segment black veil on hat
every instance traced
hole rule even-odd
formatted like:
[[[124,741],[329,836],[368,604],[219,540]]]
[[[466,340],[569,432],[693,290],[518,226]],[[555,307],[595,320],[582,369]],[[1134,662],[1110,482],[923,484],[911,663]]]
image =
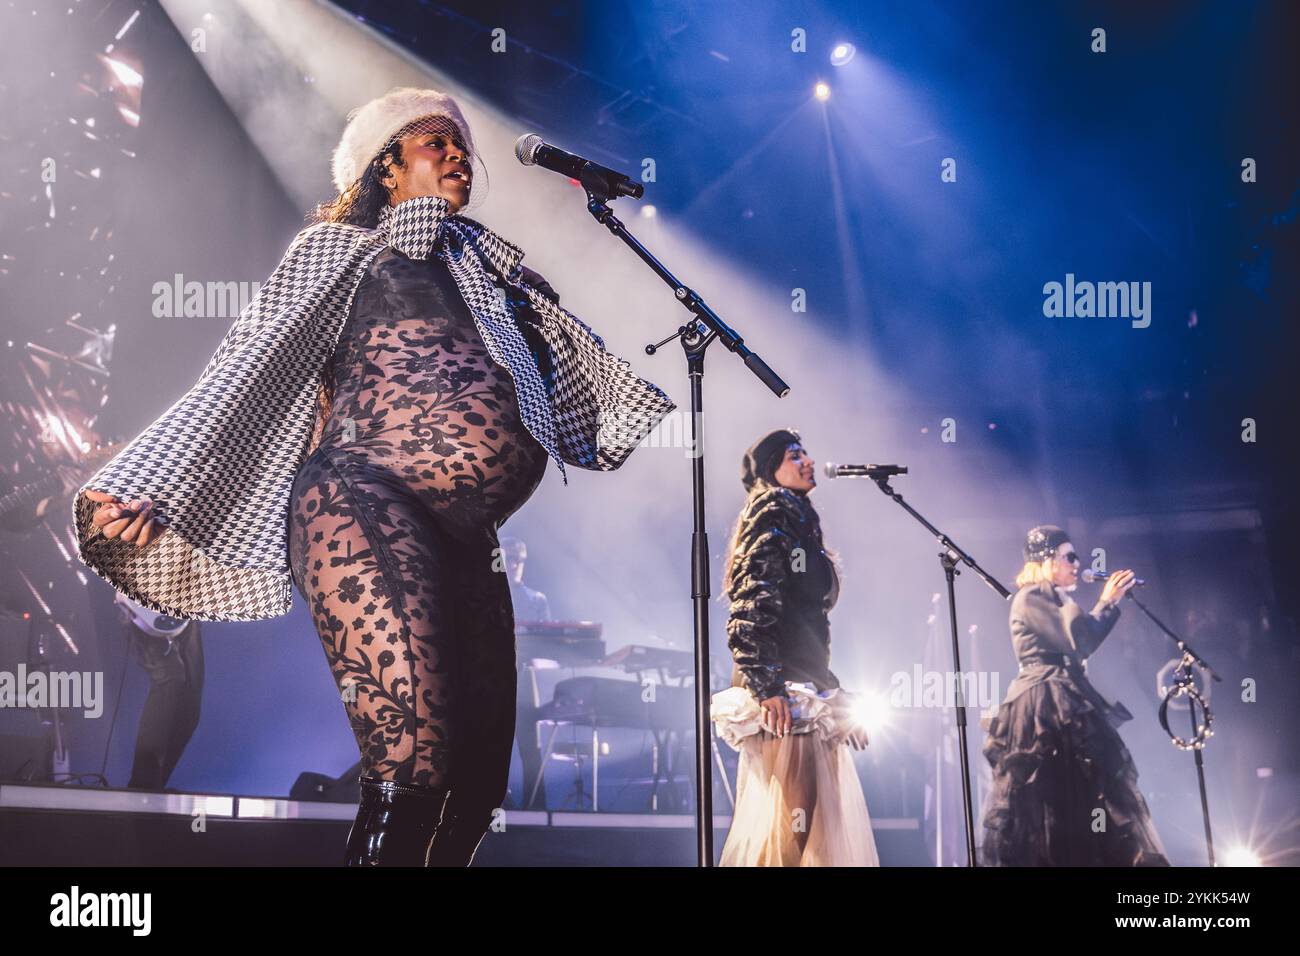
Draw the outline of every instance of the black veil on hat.
[[[801,438],[798,432],[791,429],[778,429],[761,438],[746,451],[742,461],[741,481],[746,491],[750,491],[759,478],[771,484],[776,484],[775,474],[783,459],[785,450],[790,444],[801,444]]]
[[[1062,544],[1070,540],[1069,535],[1060,527],[1053,525],[1041,525],[1031,529],[1027,534],[1024,549],[1025,560],[1031,562],[1040,562],[1055,556],[1056,549]]]

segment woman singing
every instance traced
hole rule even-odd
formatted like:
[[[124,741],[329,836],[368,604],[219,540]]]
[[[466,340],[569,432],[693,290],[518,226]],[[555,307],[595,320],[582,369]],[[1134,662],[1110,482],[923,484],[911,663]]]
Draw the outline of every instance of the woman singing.
[[[589,328],[557,305],[558,298],[541,277],[521,265],[522,252],[481,224],[460,215],[478,178],[469,127],[454,100],[436,91],[402,87],[354,111],[332,160],[338,198],[317,210],[317,223],[300,232],[274,274],[231,329],[195,388],[84,487],[78,509],[82,560],[145,606],[205,620],[253,620],[285,613],[291,604],[289,579],[306,600],[357,740],[363,763],[360,807],[345,850],[348,865],[468,865],[505,793],[514,726],[515,674],[513,615],[497,530],[534,492],[550,459],[594,470],[613,470],[673,405],[659,389],[635,377]],[[626,428],[602,428],[615,413]]]
[[[1024,550],[1025,562],[1010,609],[1011,636],[1020,669],[990,726],[984,752],[992,767],[993,786],[985,805],[983,854],[988,865],[1021,866],[1129,866],[1169,864],[1137,784],[1137,770],[1115,727],[1132,716],[1122,704],[1106,702],[1087,679],[1084,661],[1097,650],[1119,618],[1119,603],[1135,583],[1132,571],[1122,570],[1109,577],[1095,607],[1087,613],[1069,597],[1079,576],[1079,558],[1063,529],[1046,524],[1029,531]]]
[[[813,462],[795,431],[778,429],[747,450],[742,467],[742,482],[748,494],[727,555],[723,590],[732,602],[727,632],[735,664],[732,689],[714,695],[712,713],[720,737],[740,752],[734,818],[720,857],[722,866],[878,866],[878,860],[867,809],[850,750],[867,746],[866,733],[853,717],[852,701],[830,669],[829,610],[837,600],[840,580],[833,560],[824,549],[819,518],[808,496],[816,484]]]

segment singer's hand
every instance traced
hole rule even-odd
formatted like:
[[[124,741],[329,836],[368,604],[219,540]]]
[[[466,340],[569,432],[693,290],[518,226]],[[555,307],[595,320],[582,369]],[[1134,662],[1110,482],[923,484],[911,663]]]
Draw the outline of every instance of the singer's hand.
[[[117,538],[134,543],[136,547],[143,548],[167,532],[165,519],[154,514],[152,501],[148,499],[137,499],[125,505],[117,496],[87,488],[85,494],[88,499],[101,504],[93,513],[92,524],[101,528],[106,538]]]
[[[1113,606],[1118,604],[1134,585],[1136,580],[1133,570],[1121,570],[1108,577],[1102,592],[1100,600]]]
[[[783,696],[775,696],[759,702],[763,712],[763,727],[778,737],[783,737],[790,732],[792,725],[792,716],[787,698]]]

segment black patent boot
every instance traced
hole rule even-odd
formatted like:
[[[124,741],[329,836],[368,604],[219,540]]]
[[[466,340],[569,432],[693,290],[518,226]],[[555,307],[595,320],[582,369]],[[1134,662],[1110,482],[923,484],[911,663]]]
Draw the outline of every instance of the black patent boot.
[[[349,834],[344,862],[346,866],[423,866],[429,844],[442,819],[449,792],[446,788],[432,788],[363,776],[360,780],[361,796],[356,819]]]
[[[440,823],[436,828],[429,843],[425,862],[425,866],[464,868],[470,865],[479,846],[493,820],[492,812],[471,812],[457,807],[454,796],[448,802]]]

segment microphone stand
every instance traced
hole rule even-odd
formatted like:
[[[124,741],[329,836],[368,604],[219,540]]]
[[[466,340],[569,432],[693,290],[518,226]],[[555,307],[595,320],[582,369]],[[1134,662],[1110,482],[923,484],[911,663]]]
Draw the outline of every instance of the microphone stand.
[[[691,553],[691,590],[694,613],[695,737],[697,865],[705,868],[714,866],[711,755],[712,727],[710,718],[711,688],[709,657],[709,552],[705,520],[705,475],[702,442],[702,385],[705,351],[715,339],[742,358],[743,362],[778,398],[788,394],[789,386],[691,289],[683,284],[635,238],[607,205],[617,194],[609,171],[588,162],[578,177],[587,195],[587,208],[593,217],[624,243],[673,290],[676,298],[693,316],[670,337],[645,348],[649,356],[674,338],[678,338],[685,352],[691,397],[693,527]]]
[[[962,780],[962,790],[965,821],[968,867],[977,867],[974,828],[974,821],[971,776],[967,739],[967,721],[963,678],[960,661],[955,589],[955,576],[961,573],[957,565],[964,562],[992,589],[1005,599],[1011,596],[1009,591],[945,534],[938,529],[908,503],[889,483],[889,475],[870,475],[880,489],[930,532],[943,547],[938,556],[946,578],[956,693],[955,713]]]
[[[1173,685],[1166,694],[1159,711],[1159,719],[1162,727],[1179,749],[1193,751],[1196,768],[1209,866],[1216,866],[1202,750],[1212,735],[1213,716],[1206,701],[1196,687],[1193,678],[1192,665],[1200,666],[1214,681],[1223,681],[1206,661],[1166,625],[1130,590],[1127,595],[1157,627],[1176,644],[1181,655],[1180,662],[1173,672]],[[1171,699],[1186,695],[1192,727],[1192,737],[1185,739],[1179,737],[1169,728],[1167,712]],[[1205,718],[1204,724],[1198,721],[1195,710],[1199,704]]]

